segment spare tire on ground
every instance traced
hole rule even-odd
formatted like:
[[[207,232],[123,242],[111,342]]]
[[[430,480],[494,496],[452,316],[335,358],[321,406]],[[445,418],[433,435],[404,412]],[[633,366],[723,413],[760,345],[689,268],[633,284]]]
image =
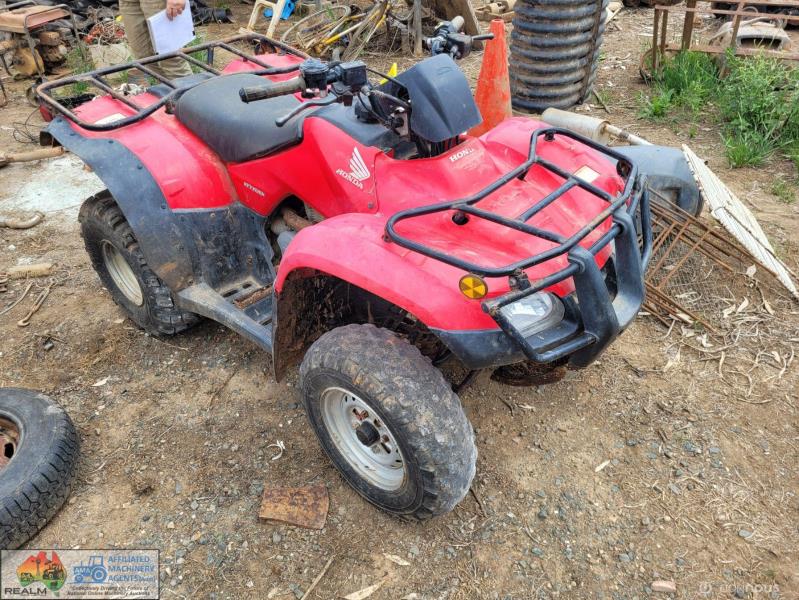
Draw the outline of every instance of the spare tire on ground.
[[[50,520],[66,501],[75,478],[79,446],[77,432],[67,413],[49,397],[36,391],[17,388],[0,388],[0,549],[16,549],[29,540]]]

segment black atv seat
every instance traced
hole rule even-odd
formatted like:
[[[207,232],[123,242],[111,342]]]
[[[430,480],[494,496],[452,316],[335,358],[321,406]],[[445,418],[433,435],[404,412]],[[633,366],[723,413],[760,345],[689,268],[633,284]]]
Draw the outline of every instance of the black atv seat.
[[[302,138],[302,122],[313,110],[305,111],[281,127],[275,126],[275,119],[288,113],[300,103],[293,94],[247,104],[241,101],[238,91],[243,87],[268,85],[268,80],[254,74],[238,73],[211,78],[185,92],[176,103],[175,114],[179,121],[203,141],[226,162],[241,162],[264,156],[300,142]]]

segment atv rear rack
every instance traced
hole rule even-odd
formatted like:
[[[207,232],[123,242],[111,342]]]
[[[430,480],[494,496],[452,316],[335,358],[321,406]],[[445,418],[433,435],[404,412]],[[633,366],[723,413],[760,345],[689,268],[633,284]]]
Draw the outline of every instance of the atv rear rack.
[[[544,364],[572,355],[571,361],[574,366],[583,366],[591,362],[634,318],[643,302],[644,290],[643,275],[652,253],[652,235],[648,193],[635,165],[625,156],[571,131],[559,128],[543,128],[532,132],[527,160],[474,195],[465,198],[400,211],[389,218],[385,229],[388,238],[401,246],[471,273],[487,277],[510,277],[511,291],[501,296],[482,301],[482,307],[519,345],[529,359]],[[502,267],[475,264],[403,236],[396,232],[396,223],[422,216],[445,211],[468,214],[553,243],[554,247]],[[575,328],[560,328],[554,338],[525,338],[500,309],[560,282],[573,276],[576,299],[563,299],[569,314],[574,317]],[[554,141],[556,135],[571,138],[615,161],[618,173],[626,183],[622,192],[614,196],[576,175],[568,172],[536,154],[541,137],[545,143]],[[474,206],[479,202],[516,178],[523,178],[534,165],[539,165],[565,180],[560,186],[514,219]],[[607,206],[589,222],[569,237],[527,223],[532,218],[576,186],[605,201]],[[568,258],[569,266],[531,283],[523,270],[565,254]],[[614,241],[615,295],[610,292],[603,273],[596,264],[595,255]],[[609,217],[612,221],[611,228],[587,249],[579,244]],[[575,327],[580,322],[582,331]]]
[[[249,43],[264,51],[269,48],[273,52],[280,52],[306,59],[307,55],[283,43],[259,34],[248,33],[184,48],[176,51],[99,69],[41,84],[37,89],[38,96],[47,106],[82,128],[91,131],[110,131],[139,122],[166,105],[173,104],[181,94],[206,80],[178,85],[147,66],[173,58],[180,58],[211,76],[219,76],[224,74],[213,66],[215,50],[221,49],[261,67],[248,72],[255,75],[274,75],[290,73],[298,70],[299,64],[274,68],[257,57],[262,54],[252,55],[234,47],[234,43]],[[82,119],[71,110],[74,105],[68,97],[59,99],[52,93],[56,90],[67,88],[75,84],[89,84],[125,105],[133,114],[111,122],[90,123]],[[155,80],[171,90],[154,103],[144,106],[137,105],[128,97],[113,88],[107,77],[136,69]],[[192,54],[205,51],[205,61],[200,60]]]

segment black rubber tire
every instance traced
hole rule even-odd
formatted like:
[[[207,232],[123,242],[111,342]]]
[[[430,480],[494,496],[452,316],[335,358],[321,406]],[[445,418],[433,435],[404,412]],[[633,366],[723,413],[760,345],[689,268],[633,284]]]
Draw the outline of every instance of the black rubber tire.
[[[308,350],[300,368],[300,388],[308,419],[326,453],[350,485],[367,500],[385,511],[410,520],[424,520],[451,511],[468,492],[475,473],[477,452],[472,428],[457,397],[438,369],[413,346],[387,330],[370,325],[347,325],[325,333]],[[406,477],[398,490],[388,491],[374,485],[358,474],[341,454],[332,440],[321,415],[321,395],[331,385],[351,391],[372,407],[393,434],[405,461]]]
[[[79,217],[84,244],[96,272],[116,303],[125,309],[133,321],[149,333],[157,335],[172,335],[187,329],[200,320],[198,315],[180,309],[176,306],[170,290],[150,268],[141,251],[135,236],[124,215],[110,194],[106,191],[86,200],[82,205]],[[108,242],[114,246],[132,269],[142,291],[143,301],[141,305],[136,305],[120,290],[108,271],[103,258],[102,242]]]
[[[35,391],[16,388],[0,388],[0,417],[13,422],[19,430],[20,438],[15,453],[8,464],[0,470],[0,549],[16,549],[31,538],[57,513],[68,497],[75,479],[79,448],[79,441],[74,425],[65,411],[48,397]]]

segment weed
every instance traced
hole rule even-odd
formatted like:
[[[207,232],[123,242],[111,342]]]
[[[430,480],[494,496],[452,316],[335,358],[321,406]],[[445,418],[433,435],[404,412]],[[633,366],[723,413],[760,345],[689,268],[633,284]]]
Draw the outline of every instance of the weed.
[[[663,91],[671,91],[675,105],[685,107],[696,113],[702,109],[713,95],[718,85],[718,70],[714,62],[707,54],[695,52],[682,52],[664,64],[663,68],[656,78],[656,85]]]
[[[207,51],[202,50],[190,53],[189,54],[191,57],[201,62],[208,63],[208,55]],[[191,47],[196,46],[201,44],[205,41],[202,36],[196,36],[192,41],[188,43],[186,47]],[[191,64],[191,68],[193,73],[197,73],[204,72],[204,69],[194,64]]]
[[[791,120],[791,113],[798,113],[791,103],[799,99],[796,89],[791,89],[792,72],[779,62],[761,57],[746,59],[731,57],[729,61],[729,75],[720,84],[719,106],[722,117],[739,130],[746,129],[756,131],[771,139],[781,135],[778,130]],[[799,121],[793,126],[799,134]]]
[[[641,106],[639,113],[642,117],[654,120],[659,120],[664,118],[668,113],[673,104],[673,92],[669,89],[656,94],[651,97],[641,94],[640,98]]]
[[[799,140],[785,147],[785,153],[787,158],[793,162],[797,170],[799,171]]]
[[[726,77],[721,78],[713,60],[707,55],[695,52],[683,52],[666,61],[654,81],[654,93],[651,98],[643,97],[640,114],[646,118],[661,119],[677,107],[695,114],[707,114],[706,107],[711,103],[717,107],[728,161],[734,167],[762,165],[774,152],[783,153],[799,167],[799,71],[779,61],[761,56],[745,58],[727,54],[725,64]]]
[[[79,48],[74,48],[68,52],[65,58],[65,64],[73,76],[88,72],[95,69],[89,54],[86,50],[86,57],[83,56]],[[77,82],[66,88],[62,94],[66,96],[78,96],[87,92],[92,87],[89,82]]]
[[[793,204],[796,200],[796,189],[794,185],[787,181],[781,178],[776,178],[771,187],[771,193],[775,196],[782,202],[786,204]]]
[[[683,108],[695,114],[703,110],[710,101],[717,86],[718,72],[712,60],[707,55],[694,52],[683,52],[665,63],[661,71],[655,76],[653,88],[655,93],[650,97],[642,96],[640,113],[643,117],[655,120],[663,119],[667,113],[676,108]]]
[[[722,136],[725,146],[725,154],[731,167],[736,168],[747,166],[760,166],[773,154],[774,148],[770,140],[757,132],[746,130],[738,131],[734,130]]]
[[[612,99],[611,95],[608,90],[604,89],[599,89],[595,88],[594,91],[600,104],[608,105],[612,103]]]

